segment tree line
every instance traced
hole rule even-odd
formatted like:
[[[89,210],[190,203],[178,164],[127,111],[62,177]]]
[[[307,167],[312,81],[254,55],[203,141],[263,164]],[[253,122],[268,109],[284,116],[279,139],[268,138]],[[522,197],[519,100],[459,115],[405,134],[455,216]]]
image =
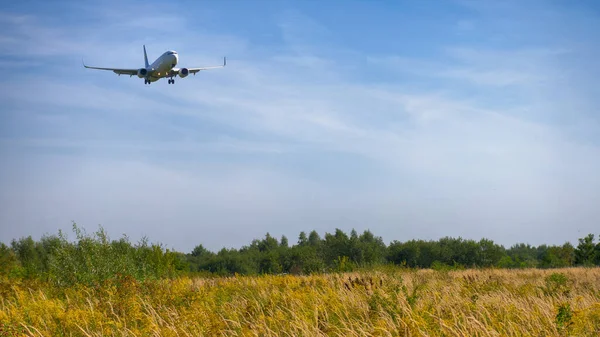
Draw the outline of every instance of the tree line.
[[[547,245],[533,246],[529,244],[519,243],[507,248],[485,238],[478,241],[469,239],[445,237],[438,240],[412,240],[401,242],[396,240],[387,245],[380,238],[367,229],[360,235],[353,229],[349,235],[340,229],[336,229],[334,233],[325,233],[323,238],[314,230],[308,234],[301,232],[295,245],[290,245],[287,238],[283,236],[278,240],[267,233],[262,240],[254,239],[251,244],[238,249],[222,249],[215,253],[207,250],[201,245],[196,246],[191,253],[185,256],[192,271],[205,271],[222,275],[236,274],[291,273],[295,274],[336,271],[348,271],[382,265],[398,265],[413,268],[449,269],[454,268],[553,268],[577,266],[600,266],[600,242],[595,243],[593,234],[580,238],[577,247],[568,242],[561,245]]]
[[[352,270],[385,265],[395,265],[413,268],[452,269],[461,268],[551,268],[577,266],[600,266],[600,242],[596,243],[593,233],[580,238],[576,247],[567,242],[562,245],[545,245],[535,246],[519,243],[507,248],[488,239],[475,240],[446,237],[436,240],[426,240],[393,241],[387,246],[381,238],[366,230],[360,235],[353,229],[349,234],[339,229],[322,237],[314,230],[309,233],[301,232],[295,244],[291,244],[284,235],[279,240],[268,233],[261,239],[254,239],[250,244],[237,249],[224,248],[214,253],[199,244],[189,254],[166,249],[160,244],[149,244],[146,238],[133,245],[126,236],[118,240],[110,240],[102,228],[92,235],[87,235],[73,223],[76,240],[70,242],[60,230],[59,235],[43,236],[38,242],[29,237],[12,240],[10,246],[0,242],[0,276],[25,279],[46,279],[61,285],[80,283],[94,284],[119,276],[133,277],[140,280],[198,273],[209,275],[305,274]]]

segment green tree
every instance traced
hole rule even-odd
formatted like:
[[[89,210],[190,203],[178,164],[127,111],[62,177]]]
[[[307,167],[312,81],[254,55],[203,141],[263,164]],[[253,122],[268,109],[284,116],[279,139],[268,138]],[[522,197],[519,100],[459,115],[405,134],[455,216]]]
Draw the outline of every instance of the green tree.
[[[594,234],[588,234],[586,237],[578,239],[579,243],[575,251],[575,264],[580,265],[593,265],[595,261],[595,253],[596,248],[594,244]]]
[[[201,244],[199,244],[192,250],[191,255],[195,257],[201,257],[212,254],[212,253]]]
[[[323,246],[324,252],[325,262],[328,266],[333,267],[337,264],[338,258],[351,256],[351,252],[350,239],[341,229],[337,228],[336,229],[334,234],[326,233],[323,242]]]
[[[0,243],[0,275],[14,276],[18,276],[19,267],[19,263],[18,259],[16,255],[8,246],[3,243]]]
[[[206,267],[210,260],[215,254],[207,249],[201,244],[199,244],[194,248],[190,254],[186,256],[186,258],[189,264],[189,269],[192,271],[198,271],[207,270]]]
[[[480,247],[479,256],[479,262],[478,260],[480,266],[487,267],[497,265],[501,258],[505,255],[505,251],[503,247],[494,243],[492,240],[486,239],[481,239],[479,242]]]
[[[268,233],[266,233],[265,238],[258,243],[258,247],[259,251],[264,252],[269,252],[276,249],[279,245],[279,242],[273,237]]]
[[[595,264],[600,266],[600,241],[596,244],[595,249]]]
[[[258,273],[258,266],[254,259],[251,256],[253,250],[246,250],[247,253],[243,254],[235,249],[229,249],[223,248],[213,256],[203,265],[201,270],[206,270],[219,275],[232,275],[236,273],[242,275],[252,275]]]
[[[545,268],[555,268],[568,267],[572,265],[574,258],[574,249],[572,245],[568,242],[561,246],[548,246],[541,256],[539,263],[540,267]]]
[[[44,272],[42,259],[40,249],[40,245],[33,240],[31,236],[17,240],[11,240],[11,248],[16,255],[23,269],[23,275],[27,278],[32,278],[40,276]]]
[[[352,229],[351,232],[350,236],[350,240],[358,240],[358,235],[355,229]]]
[[[308,243],[308,239],[305,232],[303,231],[301,231],[299,235],[298,241],[298,245],[301,246],[306,245]]]
[[[419,264],[421,251],[420,242],[415,240],[411,240],[404,243],[395,240],[390,243],[388,247],[387,258],[388,261],[398,265],[406,265],[413,268],[420,266]]]
[[[538,264],[538,249],[528,244],[519,243],[510,247],[506,252],[509,257],[514,261],[515,267],[522,268],[527,268],[536,267]]]
[[[308,240],[308,244],[314,247],[319,246],[321,243],[321,239],[318,233],[314,230],[312,230],[309,234]]]
[[[359,243],[359,249],[361,253],[361,260],[356,260],[357,263],[368,265],[375,265],[385,263],[386,246],[381,237],[375,237],[371,231],[365,230],[358,239]]]
[[[280,242],[280,246],[286,248],[290,247],[289,246],[288,240],[286,236],[284,235],[282,235]]]
[[[276,274],[282,272],[282,267],[279,261],[279,254],[274,251],[270,251],[265,253],[261,254],[259,265],[259,273],[266,274]]]
[[[323,260],[318,255],[316,247],[305,245],[304,246],[298,245],[293,247],[287,252],[285,261],[283,267],[284,271],[293,274],[307,274],[323,272],[325,267]]]
[[[509,255],[506,255],[502,257],[498,263],[497,266],[501,268],[514,268],[518,266]]]
[[[575,261],[575,247],[569,242],[565,242],[561,247],[561,248],[558,253],[559,257],[561,261],[561,265],[568,267],[573,266]]]

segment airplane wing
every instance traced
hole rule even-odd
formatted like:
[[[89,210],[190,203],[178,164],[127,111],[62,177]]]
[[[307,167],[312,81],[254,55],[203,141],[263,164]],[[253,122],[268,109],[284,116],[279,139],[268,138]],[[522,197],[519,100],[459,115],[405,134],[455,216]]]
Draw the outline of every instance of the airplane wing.
[[[194,74],[200,71],[212,69],[221,68],[226,66],[226,57],[224,57],[224,61],[222,65],[216,66],[200,67],[192,68],[188,68],[186,69],[190,72],[188,73]],[[179,68],[178,70],[180,70]]]
[[[121,74],[132,75],[137,75],[138,69],[129,69],[111,68],[93,67],[85,65],[85,64],[82,59],[83,66],[86,68],[92,69],[107,70],[113,71],[115,73],[121,75]]]

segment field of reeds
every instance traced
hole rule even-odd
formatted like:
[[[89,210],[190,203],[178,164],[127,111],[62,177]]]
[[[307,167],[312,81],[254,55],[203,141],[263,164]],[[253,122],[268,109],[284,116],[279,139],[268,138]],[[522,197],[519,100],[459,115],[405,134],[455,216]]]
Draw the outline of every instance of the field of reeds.
[[[171,279],[140,281],[127,277],[108,280],[103,284],[94,286],[75,285],[63,288],[44,282],[5,279],[0,284],[0,336],[321,336],[600,336],[600,268],[500,270],[496,269],[451,271],[415,270],[396,268],[382,268],[372,271],[306,276],[278,275],[201,278],[182,277]]]

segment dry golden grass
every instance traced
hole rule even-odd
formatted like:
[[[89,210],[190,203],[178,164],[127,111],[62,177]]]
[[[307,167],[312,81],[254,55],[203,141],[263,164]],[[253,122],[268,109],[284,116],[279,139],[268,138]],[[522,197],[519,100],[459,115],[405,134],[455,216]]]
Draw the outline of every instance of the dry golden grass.
[[[399,269],[316,276],[290,276],[235,277],[215,279],[183,278],[142,283],[126,280],[96,288],[82,286],[57,290],[48,284],[0,282],[0,336],[305,336],[600,336],[600,268],[571,268],[555,270],[477,270],[442,272],[428,270],[412,271]]]

